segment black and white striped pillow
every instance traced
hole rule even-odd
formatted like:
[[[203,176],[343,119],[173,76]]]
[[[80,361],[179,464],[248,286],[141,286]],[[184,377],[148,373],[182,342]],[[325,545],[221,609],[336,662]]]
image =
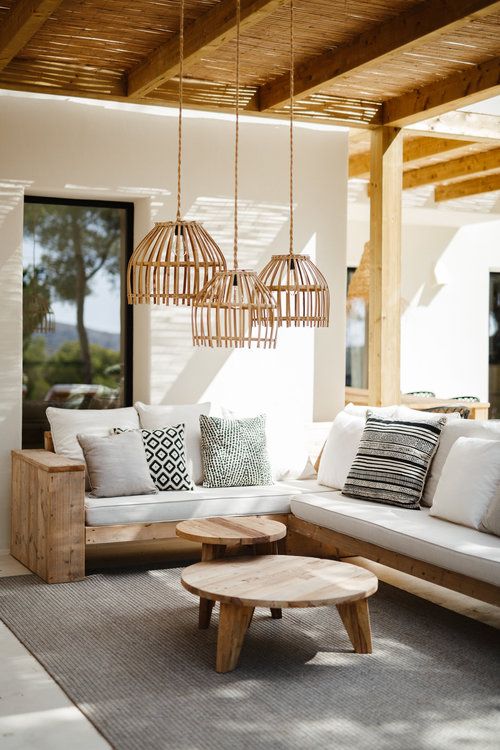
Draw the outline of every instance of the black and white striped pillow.
[[[423,492],[426,478],[433,457],[438,447],[441,431],[446,423],[446,417],[430,422],[394,421],[372,416],[368,411],[366,424],[357,453],[341,493],[348,496],[411,509],[420,509],[419,503]]]

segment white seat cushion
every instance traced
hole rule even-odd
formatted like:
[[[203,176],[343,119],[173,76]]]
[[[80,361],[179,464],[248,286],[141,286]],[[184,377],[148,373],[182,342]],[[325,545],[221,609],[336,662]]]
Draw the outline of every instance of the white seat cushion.
[[[86,526],[92,526],[169,521],[177,521],[193,518],[200,518],[218,516],[240,516],[258,514],[290,513],[290,497],[299,493],[323,492],[327,490],[314,480],[293,480],[286,483],[254,487],[218,488],[204,488],[197,485],[193,491],[175,491],[161,492],[156,495],[130,496],[107,498],[93,498],[85,495]]]
[[[382,547],[494,585],[500,585],[500,538],[430,516],[428,508],[417,511],[394,507],[377,505],[367,501],[347,498],[336,492],[331,491],[326,493],[298,496],[294,496],[291,501],[291,511],[298,518]]]

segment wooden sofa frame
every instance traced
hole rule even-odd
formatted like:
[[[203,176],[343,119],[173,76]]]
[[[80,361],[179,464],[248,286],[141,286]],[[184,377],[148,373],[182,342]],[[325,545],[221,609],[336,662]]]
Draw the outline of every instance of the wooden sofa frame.
[[[176,522],[138,523],[91,527],[85,526],[84,496],[85,492],[84,464],[56,454],[49,450],[14,450],[12,454],[12,499],[11,554],[24,565],[48,583],[77,581],[85,578],[85,551],[87,546],[110,543],[175,539]],[[290,514],[275,514],[266,517],[282,521],[288,526],[285,553],[330,558],[362,557],[500,607],[500,587],[480,581],[305,521]]]

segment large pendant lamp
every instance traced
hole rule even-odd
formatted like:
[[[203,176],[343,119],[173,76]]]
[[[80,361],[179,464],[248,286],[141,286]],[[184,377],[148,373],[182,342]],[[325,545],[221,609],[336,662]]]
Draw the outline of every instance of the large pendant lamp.
[[[276,300],[278,311],[278,326],[304,326],[325,327],[329,325],[329,313],[330,299],[328,285],[325,278],[309,256],[294,253],[293,201],[294,175],[294,9],[293,0],[290,0],[290,171],[290,214],[289,253],[280,255],[273,255],[258,277],[272,293]]]
[[[178,137],[177,212],[175,221],[163,222],[156,222],[154,227],[143,239],[135,249],[129,261],[127,272],[127,295],[129,304],[159,304],[190,305],[198,292],[218,271],[227,267],[222,252],[215,241],[199,222],[182,220],[181,215],[182,124],[184,35],[184,0],[180,1],[179,65],[179,104]]]
[[[370,247],[369,242],[365,243],[363,253],[359,264],[353,274],[349,284],[347,296],[349,302],[355,299],[363,299],[367,305],[369,301],[370,279]]]
[[[251,347],[274,348],[276,344],[277,328],[277,310],[275,301],[271,293],[259,279],[255,271],[241,270],[238,266],[238,175],[240,56],[240,0],[236,0],[237,27],[236,44],[236,107],[235,130],[234,210],[234,232],[233,269],[219,271],[214,277],[202,290],[193,303],[192,312],[193,345],[209,347]]]

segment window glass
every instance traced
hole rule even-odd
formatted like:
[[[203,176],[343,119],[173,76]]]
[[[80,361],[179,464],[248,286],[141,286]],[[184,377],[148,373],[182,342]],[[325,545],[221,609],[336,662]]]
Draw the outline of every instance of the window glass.
[[[489,400],[491,405],[489,416],[492,419],[500,419],[500,272],[490,273],[490,301],[489,324]]]
[[[43,432],[49,428],[44,412],[48,405],[74,409],[119,407],[128,402],[131,384],[127,363],[130,359],[131,331],[130,314],[125,303],[124,276],[132,230],[132,204],[69,202],[30,199],[25,202],[23,256],[23,447],[39,447],[43,446]]]
[[[356,388],[364,389],[368,388],[368,310],[364,299],[360,298],[347,299],[346,322],[346,386]],[[347,268],[347,290],[356,268]]]

